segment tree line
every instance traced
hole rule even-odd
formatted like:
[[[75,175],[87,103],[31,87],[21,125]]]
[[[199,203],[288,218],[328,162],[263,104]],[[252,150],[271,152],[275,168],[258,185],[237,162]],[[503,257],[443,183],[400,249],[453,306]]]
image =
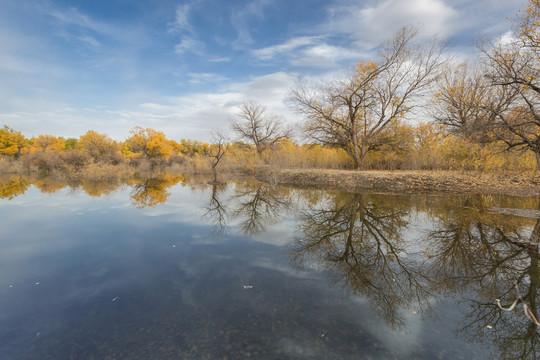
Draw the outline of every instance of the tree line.
[[[167,138],[163,131],[134,127],[125,141],[120,142],[95,131],[89,131],[78,138],[64,138],[41,134],[28,140],[19,132],[6,126],[0,130],[0,155],[5,159],[23,160],[28,164],[44,168],[54,158],[76,168],[91,163],[109,164],[136,163],[144,160],[153,163],[188,163],[194,167],[210,167],[217,177],[217,167],[224,164],[250,167],[262,164],[282,166],[368,169],[523,170],[540,168],[540,62],[540,0],[531,0],[513,19],[511,35],[497,40],[483,39],[479,44],[476,59],[458,64],[446,56],[444,44],[436,39],[419,41],[417,28],[404,27],[382,46],[373,59],[360,61],[354,68],[328,81],[314,82],[299,81],[288,97],[288,102],[303,121],[303,126],[293,126],[280,116],[269,113],[264,105],[249,101],[242,104],[236,118],[229,121],[229,130],[213,130],[211,143],[188,140],[175,141]],[[423,123],[410,123],[414,119],[423,118]]]

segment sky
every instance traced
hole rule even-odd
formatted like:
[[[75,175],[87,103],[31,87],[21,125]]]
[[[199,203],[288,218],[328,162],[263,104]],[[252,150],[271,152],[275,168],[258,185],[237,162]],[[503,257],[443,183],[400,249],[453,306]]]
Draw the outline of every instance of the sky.
[[[302,120],[288,105],[287,97],[298,79],[331,79],[360,61],[372,59],[378,47],[402,26],[411,25],[420,27],[419,41],[435,35],[448,41],[447,52],[459,60],[474,55],[476,40],[484,36],[498,37],[508,33],[512,24],[507,20],[526,4],[525,0],[192,0],[185,1],[159,0],[0,0],[0,126],[7,125],[29,137],[45,134],[68,137],[78,137],[91,129],[119,140],[125,140],[134,126],[142,126],[164,131],[168,138],[210,141],[210,129],[224,129],[238,113],[239,106],[245,101],[254,101],[266,107],[268,112],[283,115],[290,123]]]

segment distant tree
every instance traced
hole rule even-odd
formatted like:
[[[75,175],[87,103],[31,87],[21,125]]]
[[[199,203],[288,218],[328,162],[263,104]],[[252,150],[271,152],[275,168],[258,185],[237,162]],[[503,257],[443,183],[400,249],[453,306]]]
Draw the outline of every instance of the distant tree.
[[[414,28],[406,27],[397,32],[379,51],[376,61],[362,61],[356,66],[356,70],[339,79],[317,86],[308,86],[304,83],[299,83],[298,88],[291,93],[290,98],[297,111],[306,118],[306,133],[309,138],[322,144],[335,146],[345,150],[352,159],[356,168],[362,168],[365,156],[370,152],[377,150],[383,145],[399,146],[399,138],[392,137],[395,132],[391,130],[408,114],[420,104],[420,99],[427,94],[430,87],[437,78],[444,63],[442,56],[442,47],[439,42],[433,40],[426,46],[415,45],[413,41],[417,33]]]
[[[5,124],[4,127],[0,129],[0,155],[5,155],[12,156],[16,158],[21,154],[22,149],[29,145],[29,141],[24,137],[20,131],[16,131],[12,129]]]
[[[124,154],[135,157],[141,157],[153,160],[167,160],[174,151],[173,147],[162,131],[158,131],[150,128],[134,127],[130,132],[131,136],[125,141]]]
[[[228,144],[227,140],[228,138],[227,134],[223,131],[217,130],[212,130],[211,134],[212,138],[212,144],[210,144],[208,155],[210,157],[213,176],[213,182],[216,183],[217,181],[218,174],[217,170],[218,166],[224,157],[228,149]]]
[[[266,113],[266,106],[250,101],[241,105],[239,115],[238,113],[239,120],[231,120],[231,130],[241,139],[252,142],[255,146],[258,154],[260,155],[278,142],[291,136],[293,128],[285,123],[285,119],[277,115]]]
[[[41,134],[36,137],[31,139],[32,144],[29,151],[33,152],[37,151],[44,152],[61,152],[65,150],[65,145],[63,140],[53,135],[47,135]]]
[[[77,148],[78,139],[76,138],[67,138],[66,140],[65,138],[64,145],[66,150],[73,150]]]
[[[101,161],[106,162],[116,163],[120,161],[119,152],[119,146],[117,142],[109,137],[105,134],[101,134],[95,131],[89,131],[80,137],[77,143],[77,148],[91,156],[95,162]]]

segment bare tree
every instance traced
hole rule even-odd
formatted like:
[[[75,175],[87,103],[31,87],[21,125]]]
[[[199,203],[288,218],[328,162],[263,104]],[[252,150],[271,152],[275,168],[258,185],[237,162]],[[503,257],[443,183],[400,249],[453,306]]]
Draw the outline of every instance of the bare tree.
[[[222,160],[226,153],[228,149],[228,137],[226,132],[222,130],[212,130],[211,134],[212,138],[212,143],[209,150],[208,155],[210,158],[213,177],[213,182],[217,183],[218,172],[217,170],[218,166]]]
[[[512,89],[491,86],[486,74],[486,67],[478,63],[463,63],[456,66],[448,66],[438,80],[436,93],[433,99],[430,112],[435,122],[446,126],[450,132],[458,136],[464,136],[480,142],[496,141],[495,132],[496,114],[502,114],[512,108],[517,93]]]
[[[254,144],[259,155],[280,141],[291,136],[293,129],[291,126],[286,125],[285,121],[281,116],[266,113],[266,106],[250,101],[241,105],[238,116],[240,119],[231,121],[231,130],[240,138],[251,142]]]
[[[511,105],[504,109],[490,108],[493,117],[492,122],[495,129],[494,133],[497,139],[503,141],[509,149],[531,150],[535,153],[538,166],[540,170],[540,33],[537,25],[533,27],[521,28],[531,21],[527,12],[514,28],[514,39],[509,41],[502,41],[497,44],[485,43],[481,48],[489,67],[486,77],[490,85],[501,92],[514,93]],[[531,1],[529,7],[536,10],[536,24],[540,19],[540,6],[538,1]]]
[[[291,93],[290,98],[297,111],[305,117],[307,135],[317,142],[342,148],[352,159],[356,168],[362,168],[365,155],[384,145],[398,146],[401,138],[392,129],[420,103],[420,98],[426,95],[431,85],[437,77],[444,62],[442,55],[443,46],[435,40],[423,47],[412,43],[418,31],[407,26],[396,33],[379,52],[376,61],[363,61],[358,64],[355,71],[348,74],[343,78],[318,86],[308,86],[302,83]]]

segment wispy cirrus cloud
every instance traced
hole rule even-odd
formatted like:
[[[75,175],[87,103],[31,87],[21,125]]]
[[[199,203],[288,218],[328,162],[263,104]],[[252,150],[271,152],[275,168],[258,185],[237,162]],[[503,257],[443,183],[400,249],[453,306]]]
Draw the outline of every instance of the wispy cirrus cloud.
[[[186,4],[178,5],[176,12],[175,21],[171,24],[172,29],[177,30],[193,30],[189,21],[189,17],[192,7],[191,3]]]
[[[208,60],[209,62],[220,63],[227,63],[232,61],[232,58],[227,56],[223,57],[215,57]]]
[[[247,4],[240,9],[235,9],[230,16],[230,21],[232,25],[236,30],[237,34],[236,44],[243,44],[241,45],[252,44],[254,41],[251,32],[251,24],[256,20],[262,20],[265,16],[265,9],[273,4],[273,0],[255,0],[247,2]]]
[[[274,57],[289,54],[297,49],[312,45],[319,43],[323,36],[302,36],[296,37],[290,39],[284,43],[264,48],[253,50],[253,54],[258,58],[264,60],[273,59]]]
[[[328,44],[329,36],[301,36],[290,39],[284,43],[264,48],[253,50],[252,54],[260,60],[267,61],[286,60],[290,64],[295,66],[314,67],[333,67],[344,61],[353,60],[361,58],[363,53],[353,48],[347,48],[334,45]]]
[[[189,73],[188,75],[189,79],[189,83],[194,84],[221,83],[229,79],[226,77],[216,73]]]
[[[180,55],[186,52],[190,52],[194,53],[198,55],[202,55],[205,47],[204,43],[193,38],[188,36],[183,36],[180,43],[176,44],[174,50],[176,54]]]

